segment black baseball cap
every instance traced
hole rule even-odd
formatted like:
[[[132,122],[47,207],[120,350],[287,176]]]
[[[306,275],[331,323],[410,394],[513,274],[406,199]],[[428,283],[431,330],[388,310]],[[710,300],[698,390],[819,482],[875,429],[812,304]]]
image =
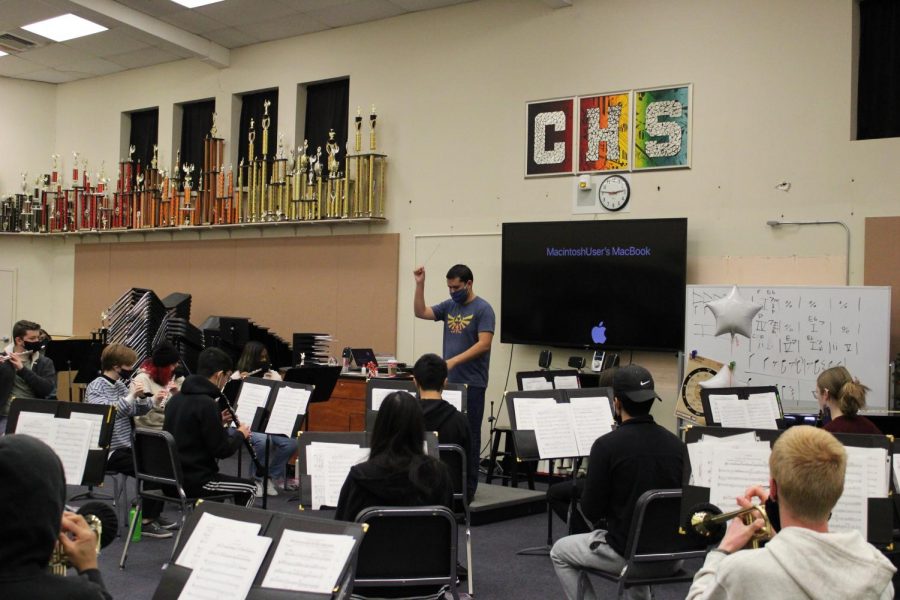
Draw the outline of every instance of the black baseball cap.
[[[615,395],[626,399],[636,403],[641,403],[654,400],[659,398],[654,389],[654,382],[652,376],[648,370],[643,367],[636,365],[629,365],[616,370],[613,376],[613,386]]]

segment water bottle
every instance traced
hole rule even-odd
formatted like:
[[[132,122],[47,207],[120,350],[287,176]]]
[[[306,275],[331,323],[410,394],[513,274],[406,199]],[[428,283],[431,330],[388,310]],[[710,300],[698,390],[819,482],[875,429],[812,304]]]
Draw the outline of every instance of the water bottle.
[[[129,512],[129,523],[135,520],[135,525],[131,539],[132,542],[137,542],[141,541],[142,533],[142,512],[137,510],[137,506],[133,504]],[[135,518],[135,513],[137,511],[137,515]]]

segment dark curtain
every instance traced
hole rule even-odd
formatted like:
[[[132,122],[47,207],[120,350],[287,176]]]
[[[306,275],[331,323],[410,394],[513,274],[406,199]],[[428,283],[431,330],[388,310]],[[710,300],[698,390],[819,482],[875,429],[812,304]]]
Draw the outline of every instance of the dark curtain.
[[[212,124],[212,114],[215,110],[215,100],[207,100],[183,105],[180,153],[181,164],[191,164],[196,165],[191,177],[191,187],[196,190],[204,157],[204,140],[209,135]]]
[[[130,130],[129,145],[133,145],[136,149],[132,157],[135,163],[140,162],[143,170],[151,163],[153,156],[153,146],[158,143],[158,130],[159,112],[157,108],[133,112],[130,115]],[[127,149],[125,155],[127,158]]]
[[[867,139],[900,136],[900,3],[895,0],[861,0],[860,5],[860,33],[857,106],[857,139]]]
[[[252,117],[256,134],[254,145],[255,157],[260,158],[262,154],[262,121],[264,114],[264,102],[267,100],[271,102],[268,112],[270,119],[268,146],[267,156],[270,161],[277,151],[278,137],[278,91],[277,89],[247,94],[242,96],[239,132],[238,164],[242,161],[247,164],[248,147],[250,123]]]
[[[307,85],[307,100],[305,114],[305,126],[304,137],[309,143],[309,153],[314,154],[316,148],[321,146],[325,157],[325,147],[330,129],[335,129],[335,140],[340,148],[339,160],[343,158],[347,149],[348,133],[349,78],[317,84]],[[367,132],[368,112],[365,112],[363,129]],[[368,133],[364,138],[363,150],[368,150]],[[298,146],[303,144],[301,139]]]

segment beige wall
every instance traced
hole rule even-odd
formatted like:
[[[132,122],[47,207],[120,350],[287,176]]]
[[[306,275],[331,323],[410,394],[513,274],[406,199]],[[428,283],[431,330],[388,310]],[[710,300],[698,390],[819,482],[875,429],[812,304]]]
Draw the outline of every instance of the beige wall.
[[[413,323],[411,269],[427,256],[422,236],[434,235],[444,244],[429,264],[428,300],[436,301],[446,296],[440,277],[453,256],[471,256],[478,290],[499,309],[499,283],[478,276],[498,272],[500,257],[489,241],[505,220],[570,219],[572,178],[524,179],[524,104],[527,100],[693,82],[693,169],[633,174],[631,218],[687,216],[691,270],[705,281],[738,282],[767,273],[759,265],[775,265],[774,281],[785,283],[783,268],[796,268],[796,283],[843,282],[843,230],[830,226],[770,230],[765,220],[843,220],[852,229],[851,284],[862,284],[864,217],[896,214],[900,171],[896,167],[900,139],[851,142],[852,0],[691,0],[614,3],[598,0],[575,0],[573,7],[553,10],[537,0],[483,0],[464,5],[234,50],[230,67],[221,71],[192,60],[57,86],[56,135],[45,135],[45,154],[76,150],[111,164],[118,159],[120,112],[159,105],[162,156],[171,161],[172,104],[214,96],[221,115],[231,110],[233,94],[275,86],[280,88],[279,125],[291,143],[296,119],[294,102],[297,83],[350,75],[350,107],[377,105],[379,144],[390,156],[388,223],[382,226],[354,226],[348,232],[396,232],[400,234],[398,355],[405,360],[431,348],[427,323]],[[31,309],[21,300],[18,311],[71,328],[72,284],[72,243],[11,241],[0,239],[0,262],[20,264],[20,287],[40,291],[41,301]],[[668,424],[677,383],[673,356],[640,354],[633,357],[656,370],[668,405],[656,411]],[[494,345],[491,396],[499,399],[511,351],[497,341]],[[535,367],[539,348],[516,348],[511,371]],[[17,170],[42,168],[47,160],[6,155],[3,167]],[[26,122],[15,122],[5,135],[29,136]],[[220,134],[231,140],[232,119],[220,117]],[[774,190],[784,180],[792,183],[789,193]],[[184,234],[192,239],[225,235],[214,233]],[[249,230],[240,236],[283,235]],[[302,228],[298,235],[333,233]],[[169,239],[169,234],[153,234],[148,239]],[[557,362],[572,353],[559,349]],[[42,276],[51,270],[52,288]]]

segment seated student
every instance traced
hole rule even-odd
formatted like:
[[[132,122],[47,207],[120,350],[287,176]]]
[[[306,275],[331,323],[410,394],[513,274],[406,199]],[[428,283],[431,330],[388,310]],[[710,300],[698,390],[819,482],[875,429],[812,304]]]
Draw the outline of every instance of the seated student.
[[[219,348],[207,348],[199,354],[197,373],[186,378],[179,393],[173,396],[166,405],[164,429],[173,436],[181,459],[185,490],[188,496],[202,496],[225,493],[234,493],[235,502],[249,507],[254,503],[256,486],[253,481],[218,472],[217,459],[229,457],[243,444],[242,438],[250,438],[249,425],[242,423],[239,428],[234,429],[222,427],[231,420],[227,411],[220,413],[217,403],[222,388],[232,375],[232,359]]]
[[[592,528],[584,519],[578,507],[578,501],[584,488],[584,478],[573,479],[552,484],[547,490],[547,500],[551,508],[558,517],[568,524],[569,533],[573,534],[590,532]],[[598,387],[612,387],[613,377],[617,367],[611,367],[600,372],[598,378]],[[570,516],[569,512],[573,497],[576,502]]]
[[[849,371],[844,366],[836,366],[823,371],[817,378],[817,388],[816,392],[820,407],[823,411],[828,410],[830,414],[830,421],[824,425],[824,430],[835,433],[878,434],[882,433],[874,423],[864,416],[857,414],[860,409],[865,407],[865,398],[868,388],[852,377]]]
[[[150,410],[157,403],[153,397],[145,396],[145,389],[141,383],[132,381],[129,388],[124,381],[131,377],[131,368],[137,359],[136,353],[131,349],[121,344],[114,343],[107,346],[101,354],[101,366],[102,374],[91,382],[86,388],[85,403],[116,406],[116,415],[110,447],[110,453],[107,463],[107,470],[134,476],[134,468],[131,437],[132,430],[131,419]],[[162,502],[145,498],[142,511],[142,535],[153,538],[168,538],[172,536],[170,529],[177,528],[177,524],[159,517],[163,507]]]
[[[471,434],[468,419],[452,405],[443,399],[441,394],[447,378],[448,369],[445,361],[435,354],[425,354],[414,364],[413,375],[417,388],[424,419],[425,431],[437,431],[439,444],[458,444],[469,455]],[[467,502],[471,502],[475,492],[471,481],[466,481]],[[461,465],[455,475],[457,479],[461,478]]]
[[[14,324],[12,333],[13,341],[0,352],[0,427],[0,432],[4,431],[9,409],[9,403],[12,398],[44,399],[54,399],[56,393],[57,377],[53,361],[42,354],[45,343],[40,340],[41,325],[23,319]]]
[[[407,506],[440,505],[451,507],[452,497],[452,484],[446,465],[424,453],[424,420],[418,401],[409,393],[400,391],[389,394],[384,400],[378,412],[371,438],[369,460],[352,467],[340,492],[335,519],[353,522],[360,511],[371,506]]]
[[[614,403],[615,413],[621,424],[617,429],[597,439],[592,445],[584,487],[581,498],[581,508],[585,517],[594,523],[605,516],[607,523],[606,529],[596,529],[592,532],[565,536],[554,544],[550,556],[568,600],[575,600],[582,566],[619,574],[624,566],[625,544],[630,530],[634,508],[639,497],[648,490],[681,487],[685,446],[675,435],[655,423],[649,412],[657,396],[652,376],[645,368],[635,365],[618,368],[613,377]],[[643,568],[644,574],[669,574],[679,568],[678,560]],[[636,586],[626,590],[626,598],[650,598],[648,586]],[[594,600],[596,596],[590,581],[585,581],[585,599]]]
[[[764,597],[770,600],[838,598],[859,600],[893,598],[892,577],[896,569],[880,551],[866,542],[857,530],[830,534],[828,527],[831,512],[843,492],[847,455],[843,445],[827,432],[808,426],[795,426],[784,432],[774,444],[769,460],[770,478],[768,492],[759,486],[751,487],[738,502],[743,507],[749,507],[754,496],[764,503],[768,497],[777,502],[781,529],[762,549],[742,551],[754,533],[764,525],[762,517],[747,525],[740,519],[733,519],[717,549],[708,553],[702,569],[697,572],[687,597],[689,600],[731,598]]]
[[[134,378],[135,382],[140,383],[153,397],[155,401],[154,407],[147,413],[135,419],[136,426],[148,429],[162,430],[163,426],[165,405],[169,398],[179,390],[184,378],[176,376],[176,370],[180,362],[180,354],[174,345],[167,341],[161,343],[153,349],[151,357],[143,362]]]
[[[277,487],[288,489],[296,489],[295,485],[285,481],[286,468],[287,462],[296,450],[296,442],[294,438],[281,435],[272,435],[269,442],[273,452],[269,467],[269,478],[267,490],[269,496],[278,496]],[[250,341],[245,345],[237,364],[237,368],[231,379],[241,379],[250,376],[281,381],[281,376],[275,371],[271,369],[271,365],[266,347],[258,341]],[[250,440],[261,463],[265,466],[266,460],[266,434],[259,432],[252,432]],[[255,477],[257,485],[257,496],[262,495],[261,483],[264,473],[256,470]]]
[[[66,488],[62,464],[52,449],[41,441],[27,435],[10,435],[0,438],[0,512],[0,588],[0,597],[4,600],[99,600],[111,598],[104,585],[98,566],[95,535],[82,516],[64,511]],[[78,571],[79,577],[63,577],[49,573],[47,566],[56,543],[61,544],[70,564]]]

